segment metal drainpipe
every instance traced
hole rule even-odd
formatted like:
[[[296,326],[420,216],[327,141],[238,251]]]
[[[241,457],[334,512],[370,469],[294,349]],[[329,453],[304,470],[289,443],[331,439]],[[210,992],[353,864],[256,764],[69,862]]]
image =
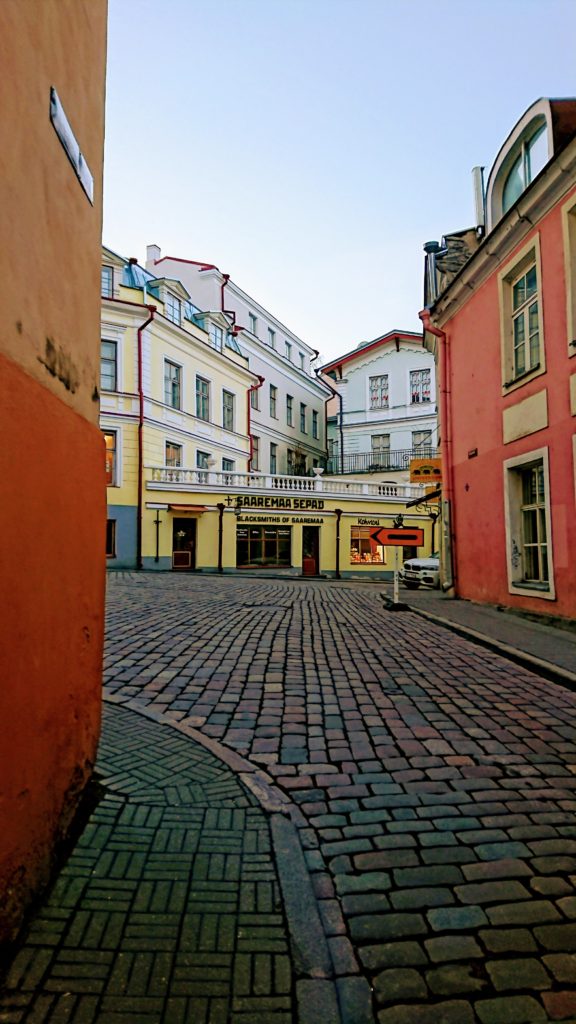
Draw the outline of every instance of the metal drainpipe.
[[[451,583],[446,589],[453,589],[456,593],[457,568],[457,552],[453,518],[453,470],[450,415],[449,402],[449,350],[446,332],[434,325],[431,320],[430,310],[427,308],[418,313],[425,330],[439,339],[440,359],[440,419],[443,471],[446,477],[443,489],[445,501],[449,511],[449,521],[451,556],[450,561]]]
[[[249,387],[247,393],[247,431],[249,438],[249,449],[248,472],[251,472],[251,467],[253,455],[253,441],[251,433],[251,408],[250,399],[251,393],[259,389],[263,386],[265,379],[263,376],[257,375],[259,383],[256,384]]]
[[[319,380],[328,387],[331,392],[333,397],[337,398],[339,403],[339,417],[340,451],[340,469],[342,475],[344,471],[343,420],[343,399],[341,393],[336,390],[328,381],[325,377],[320,377],[321,371],[317,369],[315,372]],[[326,402],[330,400],[331,399],[327,399]]]
[[[143,506],[142,495],[143,473],[143,437],[144,415],[143,374],[142,341],[143,331],[152,321],[157,310],[156,305],[147,305],[150,314],[147,320],[137,329],[138,391],[139,410],[138,421],[138,466],[137,519],[137,534],[136,541],[137,545],[136,560],[136,566],[139,571],[143,568],[142,551],[142,514]]]
[[[335,509],[335,513],[337,518],[336,525],[336,568],[335,575],[336,579],[341,579],[340,568],[340,522],[343,511],[342,509]]]
[[[218,531],[218,573],[223,573],[223,518],[225,507],[224,503],[217,503],[218,514],[219,512]]]

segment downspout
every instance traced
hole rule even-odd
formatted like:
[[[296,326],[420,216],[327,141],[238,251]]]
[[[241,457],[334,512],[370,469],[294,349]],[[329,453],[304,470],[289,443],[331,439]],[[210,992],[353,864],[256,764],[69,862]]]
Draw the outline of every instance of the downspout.
[[[219,514],[218,527],[218,564],[217,569],[218,573],[223,573],[223,518],[225,507],[224,503],[221,502],[216,505]]]
[[[139,409],[138,416],[138,472],[137,495],[136,552],[136,567],[139,571],[143,568],[142,551],[142,521],[143,499],[142,491],[143,479],[143,438],[144,416],[143,369],[143,333],[145,329],[152,321],[157,310],[156,305],[148,305],[149,317],[137,330],[137,385]]]
[[[233,331],[236,326],[236,315],[235,311],[225,309],[224,294],[224,290],[229,281],[230,275],[226,273],[222,273],[221,294],[221,309],[222,313],[230,317],[232,322]]]
[[[438,338],[439,342],[440,364],[440,409],[441,445],[444,481],[443,487],[445,503],[448,511],[448,534],[450,545],[449,565],[450,577],[444,584],[445,590],[450,590],[455,594],[456,590],[457,568],[456,546],[455,533],[453,527],[454,490],[453,481],[453,469],[449,389],[450,372],[449,361],[449,350],[446,332],[432,324],[430,311],[427,307],[419,313],[419,317],[423,324],[424,330]]]
[[[340,566],[340,527],[341,517],[343,513],[343,509],[335,508],[336,520],[336,552],[335,579],[341,579]]]
[[[344,474],[344,455],[343,432],[343,398],[340,392],[333,388],[333,387],[324,376],[320,378],[321,370],[316,370],[315,372],[319,380],[328,387],[333,397],[338,399],[339,405],[339,413],[338,417],[339,423],[340,447],[340,470],[341,474]],[[330,399],[326,399],[326,403],[331,400]]]
[[[249,449],[248,472],[251,472],[251,467],[253,456],[253,439],[251,433],[251,393],[256,391],[262,387],[265,381],[263,376],[258,375],[258,383],[250,386],[247,391],[247,431],[249,439]]]

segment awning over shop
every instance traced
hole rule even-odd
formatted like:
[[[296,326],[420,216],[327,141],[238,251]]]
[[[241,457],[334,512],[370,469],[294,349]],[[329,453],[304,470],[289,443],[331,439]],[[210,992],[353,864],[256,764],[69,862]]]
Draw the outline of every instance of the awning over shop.
[[[182,504],[169,504],[168,507],[170,511],[181,512],[203,512],[207,510],[207,507],[202,505]]]

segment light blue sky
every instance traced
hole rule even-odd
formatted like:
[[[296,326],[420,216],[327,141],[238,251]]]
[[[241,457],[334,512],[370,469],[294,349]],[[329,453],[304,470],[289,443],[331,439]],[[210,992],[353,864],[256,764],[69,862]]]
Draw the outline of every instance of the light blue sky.
[[[241,0],[110,0],[105,177],[104,242],[122,254],[144,260],[146,243],[157,243],[165,254],[213,262],[328,359],[394,327],[419,330],[417,314],[422,302],[423,242],[474,223],[471,167],[491,164],[503,140],[526,108],[539,96],[576,96],[576,0]]]

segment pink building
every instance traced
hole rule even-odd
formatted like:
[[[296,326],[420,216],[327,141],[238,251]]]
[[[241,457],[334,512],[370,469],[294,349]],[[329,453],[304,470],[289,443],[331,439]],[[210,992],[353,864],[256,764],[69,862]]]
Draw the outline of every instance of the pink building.
[[[426,244],[425,309],[422,313],[426,344],[435,354],[438,365],[440,433],[443,458],[443,516],[444,588],[463,598],[568,618],[576,614],[576,503],[576,100],[539,100],[527,110],[501,147],[484,186],[481,168],[475,169],[476,226]]]

